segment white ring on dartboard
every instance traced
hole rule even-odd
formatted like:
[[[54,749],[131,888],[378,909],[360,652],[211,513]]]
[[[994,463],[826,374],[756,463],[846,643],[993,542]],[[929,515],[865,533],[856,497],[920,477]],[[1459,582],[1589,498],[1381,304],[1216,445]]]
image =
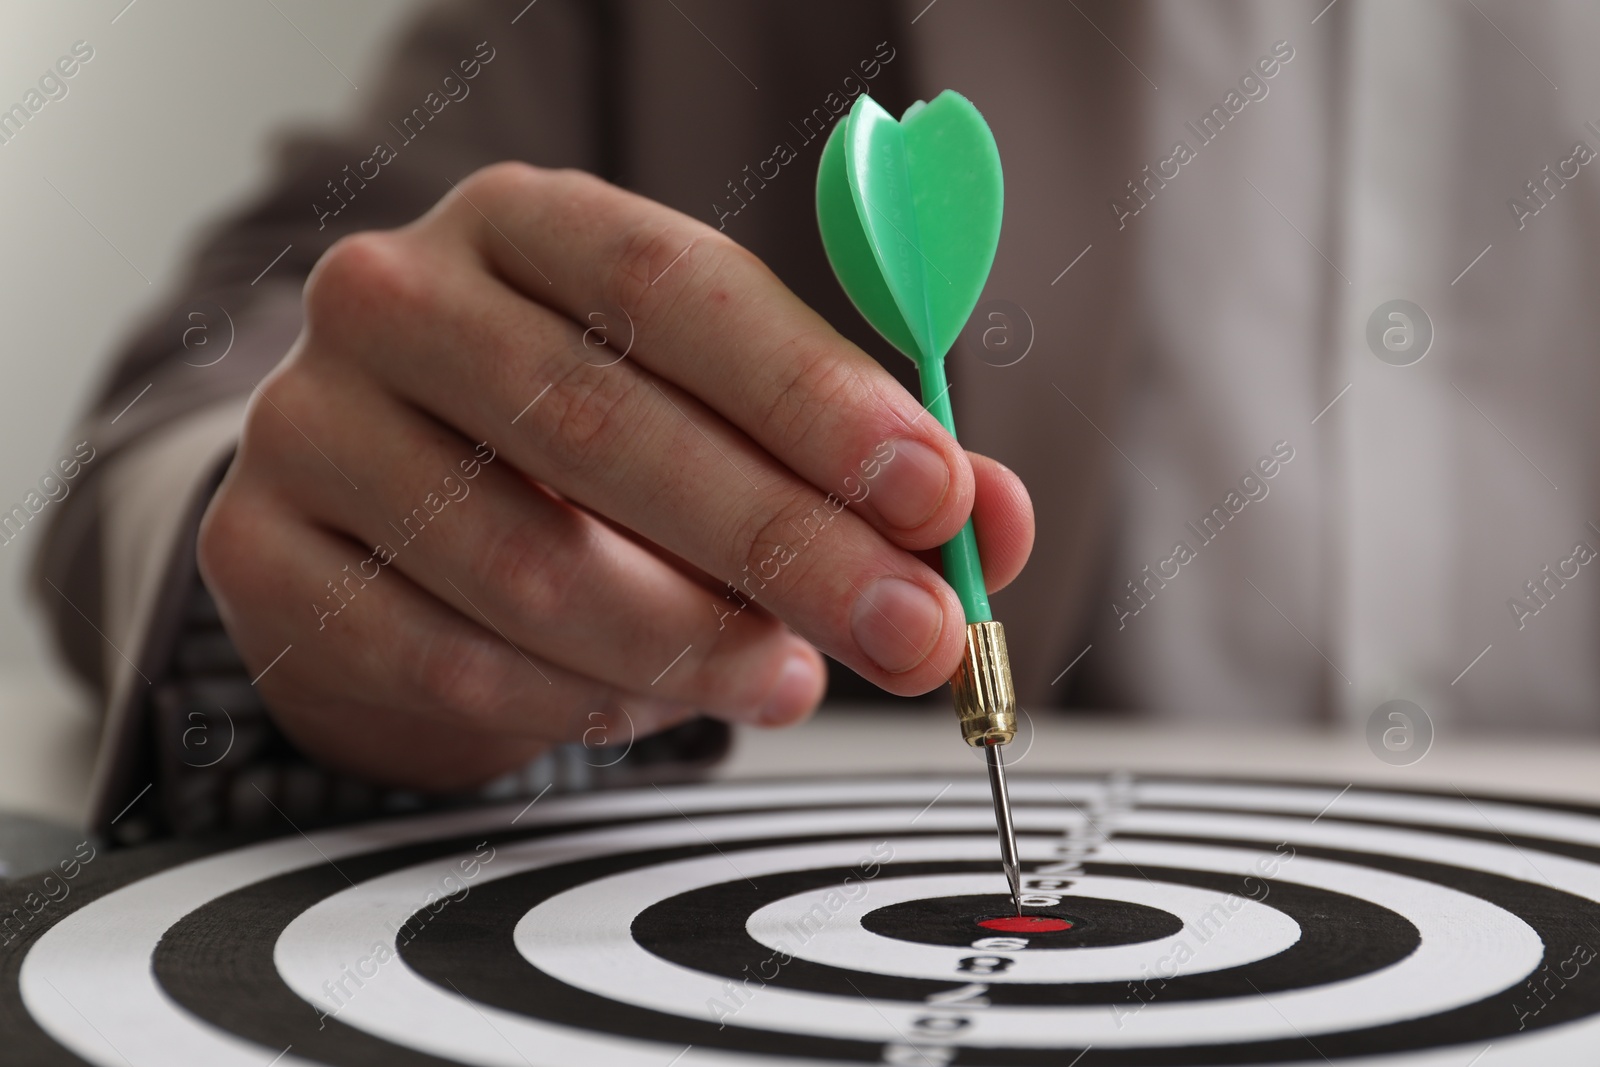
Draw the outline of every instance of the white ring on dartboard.
[[[973,1040],[992,1045],[1047,1046],[1071,1022],[1075,1037],[1105,1045],[1175,1044],[1195,1040],[1257,1040],[1384,1024],[1475,1001],[1512,984],[1535,967],[1543,949],[1531,928],[1500,908],[1453,890],[1386,872],[1302,858],[1294,879],[1374,901],[1410,918],[1423,934],[1424,947],[1391,969],[1310,990],[1285,991],[1239,1006],[1225,1025],[1212,1003],[1155,1004],[1143,1009],[1136,1032],[1119,1027],[1105,1007],[991,1008],[970,1032]],[[631,937],[632,920],[670,888],[674,892],[782,871],[847,866],[869,852],[875,838],[824,845],[741,851],[631,870],[570,889],[537,906],[516,926],[515,943],[530,963],[568,984],[639,1006],[691,1017],[706,1017],[706,1002],[723,994],[724,979],[670,963],[640,948]],[[432,875],[430,867],[393,873],[328,898],[297,918],[282,934],[276,955],[283,978],[313,1003],[322,983],[414,910]],[[739,1024],[776,1031],[888,1040],[923,1012],[919,1005],[870,1005],[847,993],[837,996],[773,988],[740,1010]],[[459,1049],[458,1031],[437,1035],[432,1022],[448,1012],[454,995],[406,971],[386,969],[379,975],[383,996],[355,998],[340,1019],[371,1033],[413,1047],[438,1040]],[[1118,847],[1131,864],[1215,871],[1243,875],[1257,869],[1263,852],[1131,840]],[[660,840],[657,830],[631,828],[584,836],[583,848],[502,848],[492,878]],[[986,832],[976,838],[916,839],[896,843],[896,858],[907,861],[987,857],[992,850],[982,808],[961,820]],[[696,829],[715,841],[736,838],[749,815],[696,819]],[[858,822],[858,813],[816,812],[802,816],[816,833],[840,829],[832,820]],[[507,1012],[495,1025],[533,1040],[537,1024]],[[1482,937],[1507,945],[1496,967],[1481,964]],[[1043,838],[1024,837],[1024,857],[1043,859]],[[1371,995],[1355,1006],[1329,1003],[1356,998],[1365,988]],[[1397,846],[1415,855],[1420,842],[1400,841]],[[388,907],[371,898],[381,888]],[[953,953],[950,980],[959,980]],[[945,811],[941,823],[960,813]]]
[[[178,1007],[157,982],[150,963],[163,933],[191,912],[226,894],[286,873],[419,842],[503,831],[522,806],[509,806],[402,820],[286,838],[195,860],[125,885],[81,906],[39,937],[23,960],[17,983],[27,1012],[54,1039],[92,1064],[115,1065],[180,1061],[244,1067],[307,1062],[292,1052],[240,1039]],[[1134,810],[1127,818],[1157,832],[1242,836],[1268,850],[1279,840],[1487,870],[1600,902],[1600,866],[1531,847],[1432,835],[1416,829],[1340,824],[1343,818],[1389,820],[1485,833],[1533,836],[1600,847],[1600,819],[1591,813],[1513,802],[1380,792],[1318,785],[1297,786],[1134,779],[1134,804],[1259,809],[1261,816]],[[908,823],[949,780],[931,777],[874,781],[734,784],[640,792],[548,799],[524,816],[518,826],[553,826],[569,820],[692,815],[698,827],[712,820],[697,813],[805,804],[905,805],[863,813],[885,826],[902,815]],[[538,1055],[567,1062],[605,1061],[658,1067],[680,1051],[657,1043],[546,1025]],[[1600,1016],[1586,1015],[1552,1028],[1504,1037],[1499,1044],[1528,1063],[1582,1063],[1600,1040]],[[1103,790],[1103,778],[1015,780],[1012,791],[1018,803],[1086,804]],[[920,830],[939,808],[969,804],[982,813],[989,802],[985,782],[956,781],[917,825]],[[1454,1063],[1452,1049],[1382,1056],[1382,1063]],[[487,1009],[458,1001],[448,1022],[481,1030]],[[696,1048],[679,1061],[682,1066],[730,1062],[727,1054]],[[1114,862],[1161,843],[1117,840]],[[521,1064],[502,1041],[493,1053],[475,1062]],[[664,821],[646,827],[650,843],[662,843]],[[1058,810],[1045,820],[1059,830],[1073,815]],[[454,857],[442,857],[431,868],[434,876],[453,868]],[[1338,808],[1321,822],[1308,823],[1332,801]],[[793,813],[814,820],[818,811]],[[1040,825],[1024,811],[1025,825]]]
[[[1412,922],[1423,937],[1416,951],[1390,967],[1337,982],[1232,1000],[1223,1012],[1216,1001],[1156,1002],[1142,1007],[1137,1026],[1127,1026],[1104,1005],[993,1006],[973,1016],[962,1032],[962,1042],[987,1047],[1049,1047],[1070,1033],[1074,1042],[1102,1047],[1139,1047],[1207,1042],[1271,1040],[1383,1025],[1471,1003],[1505,989],[1539,965],[1544,947],[1528,924],[1499,907],[1458,891],[1392,873],[1300,856],[1279,879],[1344,893],[1388,908]],[[633,918],[664,894],[727,881],[729,872],[721,857],[711,856],[621,872],[557,894],[533,908],[516,926],[516,948],[535,966],[569,985],[657,1011],[704,1015],[706,1002],[723,994],[724,979],[669,962],[636,945],[630,934]],[[891,1041],[927,1012],[921,1003],[868,1003],[847,989],[836,996],[769,986],[739,1008],[738,1024],[763,1030]],[[1130,840],[1118,845],[1129,865],[1248,875],[1263,858],[1258,851]],[[911,862],[963,855],[975,845],[992,854],[991,839],[919,839],[895,843],[896,857]],[[792,848],[733,852],[732,859],[749,879],[795,869]],[[811,867],[845,867],[874,843],[867,839],[804,847]],[[1044,859],[1039,838],[1018,836],[1024,861]],[[1482,959],[1486,942],[1501,949],[1495,961]],[[952,952],[949,980],[962,981]],[[870,967],[870,945],[863,945],[863,970]],[[705,827],[714,839],[723,826]]]
[[[1060,909],[1071,913],[1073,897],[1091,897],[1141,904],[1168,912],[1183,921],[1185,928],[1169,936],[1132,944],[1098,946],[1051,952],[1017,952],[1004,971],[984,979],[994,983],[1140,982],[1182,950],[1195,951],[1183,967],[1183,974],[1204,973],[1253,963],[1289,949],[1300,939],[1300,924],[1280,910],[1240,895],[1136,877],[1076,876],[1070,889],[1062,891]],[[909,901],[995,894],[994,875],[973,873],[880,878],[864,883],[864,894],[830,913],[825,898],[833,885],[787,896],[759,908],[746,922],[746,930],[757,942],[796,957],[854,971],[938,980],[961,980],[961,959],[974,956],[974,947],[925,944],[881,937],[862,928],[862,918],[872,910]],[[972,941],[997,936],[973,923]],[[988,860],[993,848],[979,847],[975,859]],[[1048,841],[1033,843],[1036,856],[1048,849]],[[802,944],[796,930],[808,935]]]

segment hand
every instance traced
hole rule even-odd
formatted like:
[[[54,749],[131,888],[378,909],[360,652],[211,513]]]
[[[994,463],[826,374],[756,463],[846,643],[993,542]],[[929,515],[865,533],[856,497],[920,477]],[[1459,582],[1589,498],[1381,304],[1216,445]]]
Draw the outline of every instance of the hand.
[[[1021,569],[1033,542],[1032,506],[1017,477],[994,461],[966,453],[876,361],[840,337],[748,252],[708,226],[584,174],[502,163],[475,173],[425,216],[400,230],[351,235],[329,249],[306,282],[304,333],[252,399],[238,453],[200,528],[199,565],[235,641],[259,683],[282,729],[318,759],[373,779],[442,790],[482,782],[606,721],[650,733],[699,713],[774,726],[803,718],[823,696],[825,651],[888,691],[915,695],[948,680],[965,641],[961,604],[929,563],[973,512],[991,589],[1005,586]]]

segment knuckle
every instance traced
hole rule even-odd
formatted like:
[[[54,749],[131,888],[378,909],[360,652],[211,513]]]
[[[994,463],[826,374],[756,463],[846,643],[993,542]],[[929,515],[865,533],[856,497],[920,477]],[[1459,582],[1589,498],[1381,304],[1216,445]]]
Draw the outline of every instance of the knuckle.
[[[657,215],[622,230],[610,259],[612,266],[603,283],[601,297],[611,305],[626,309],[643,324],[665,317],[668,308],[677,306],[687,291],[712,279],[737,256],[737,246],[723,235],[702,227],[682,225]]]
[[[315,333],[336,333],[343,323],[391,316],[397,308],[416,308],[427,300],[426,272],[414,270],[402,239],[391,232],[365,231],[341,238],[321,256],[306,281],[304,292],[305,314],[308,329]]]
[[[274,469],[279,461],[309,448],[302,431],[318,438],[322,416],[318,390],[315,386],[307,387],[305,370],[299,363],[292,361],[280,367],[258,387],[259,397],[248,406],[242,430],[239,451],[234,463],[259,474]]]
[[[211,500],[202,517],[196,540],[196,560],[203,581],[215,596],[227,598],[239,588],[242,573],[239,564],[253,554],[241,550],[255,531],[256,524],[251,522],[238,497],[238,491],[225,482]]]
[[[484,199],[497,203],[504,197],[515,196],[526,192],[529,186],[544,180],[550,172],[531,164],[517,160],[507,160],[493,163],[478,169],[461,181],[460,186],[465,193],[474,200],[481,203]]]
[[[636,316],[645,315],[653,287],[651,283],[682,249],[685,243],[674,230],[652,220],[628,230],[620,236],[602,297],[613,305],[628,309]]]
[[[591,368],[579,361],[574,361],[556,379],[544,404],[548,407],[541,422],[547,427],[542,454],[560,471],[570,474],[580,474],[591,467],[619,454],[626,436],[638,431],[635,404],[631,402],[634,391],[642,387],[633,376]]]
[[[537,171],[539,179],[543,183],[546,196],[569,214],[598,219],[610,218],[623,198],[627,196],[619,187],[589,172],[575,168],[557,168]]]
[[[592,548],[591,540],[577,517],[563,513],[554,522],[545,517],[519,525],[503,536],[486,555],[486,572],[479,577],[485,588],[505,588],[519,613],[541,622],[560,618],[574,606]]]
[[[838,515],[815,490],[803,489],[788,493],[786,498],[771,508],[753,510],[736,525],[735,543],[742,546],[743,574],[756,575],[762,582],[773,583],[802,555],[803,548],[834,523]]]
[[[870,393],[859,370],[831,353],[812,336],[802,336],[783,345],[773,356],[773,361],[785,370],[777,385],[775,394],[762,411],[762,426],[770,428],[781,440],[798,441],[809,437],[824,419],[855,408]]]
[[[500,220],[502,227],[507,218],[526,210],[527,206],[549,196],[553,188],[555,172],[521,161],[509,160],[489,164],[469,174],[441,202],[448,206],[444,214],[473,229],[483,228],[490,219]]]
[[[500,685],[506,670],[498,649],[488,644],[487,638],[473,634],[449,634],[430,639],[414,660],[414,687],[422,701],[429,706],[447,711],[468,727],[489,728],[495,724],[502,706]]]

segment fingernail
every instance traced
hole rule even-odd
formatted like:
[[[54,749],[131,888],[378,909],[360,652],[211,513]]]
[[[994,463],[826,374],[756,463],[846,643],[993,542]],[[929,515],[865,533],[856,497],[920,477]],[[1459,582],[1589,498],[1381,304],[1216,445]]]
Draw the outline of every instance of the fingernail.
[[[765,725],[783,724],[797,719],[810,709],[816,686],[815,667],[807,657],[797,654],[787,660],[773,689],[758,714],[758,720]]]
[[[940,602],[924,587],[899,577],[882,577],[868,587],[852,609],[852,633],[860,649],[882,669],[890,673],[902,673],[918,665],[935,646],[941,633],[944,619]]]
[[[909,439],[898,439],[888,443],[892,446],[892,457],[882,463],[877,477],[869,482],[868,500],[872,508],[885,522],[894,527],[909,530],[919,527],[931,518],[945,499],[951,480],[948,464],[940,453],[922,442]]]

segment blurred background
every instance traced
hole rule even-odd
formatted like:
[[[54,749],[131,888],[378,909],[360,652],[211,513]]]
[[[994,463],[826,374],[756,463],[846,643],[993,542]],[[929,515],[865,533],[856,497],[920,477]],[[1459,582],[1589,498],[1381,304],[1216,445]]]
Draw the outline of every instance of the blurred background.
[[[959,0],[906,0],[893,6],[908,84],[964,87],[983,101],[1007,159],[1007,229],[985,303],[951,361],[957,385],[999,401],[962,409],[963,442],[1004,459],[1032,489],[1042,532],[1027,581],[996,598],[1001,615],[1032,595],[1036,703],[1151,713],[1129,743],[1164,740],[1176,759],[1213,766],[1218,753],[1175,740],[1184,729],[1228,747],[1282,727],[1340,735],[1371,773],[1421,759],[1390,760],[1386,733],[1401,714],[1455,742],[1476,729],[1554,745],[1557,733],[1593,740],[1600,725],[1600,587],[1582,579],[1531,627],[1515,604],[1600,527],[1596,422],[1600,183],[1574,143],[1600,142],[1599,14],[1582,3],[1499,0],[1229,0],[1112,5],[1009,1],[992,9]],[[262,187],[281,130],[338,124],[375,92],[380,62],[420,0],[261,0],[224,6],[192,0],[104,0],[47,5],[0,0],[0,109],[16,101],[80,41],[94,56],[0,153],[0,304],[6,348],[0,371],[0,511],[20,500],[75,444],[66,434],[113,346],[169,288],[204,226]],[[88,699],[57,667],[24,590],[27,567],[48,530],[40,520],[0,549],[0,809],[75,819],[81,814],[97,722]],[[1267,453],[1296,455],[1290,475],[1146,613],[1134,584]],[[711,63],[732,107],[754,107],[755,90],[680,7],[662,0],[640,50],[653,77],[688,77]],[[785,195],[809,203],[804,177],[776,188],[729,231],[755,248]],[[1238,84],[1250,98],[1216,146],[1196,128]],[[736,174],[755,149],[731,136],[696,163],[706,174]],[[989,346],[999,311],[1026,325],[1030,360]],[[735,0],[683,0],[706,26],[737,28]],[[1247,72],[1271,50],[1287,72],[1264,87]],[[697,106],[653,120],[669,135],[703,119]],[[1174,158],[1177,137],[1199,145],[1199,163]],[[549,2],[516,28],[530,38]]]
[[[69,80],[67,96],[50,102],[0,150],[0,333],[0,501],[17,502],[75,444],[64,437],[113,344],[172,282],[200,225],[253,191],[264,176],[276,131],[291,123],[334,122],[356,107],[361,87],[399,28],[421,5],[414,0],[270,0],[246,5],[189,0],[109,0],[52,4],[0,2],[0,99],[9,107],[79,40],[93,47],[93,57]],[[44,526],[36,521],[0,550],[0,808],[75,818],[83,803],[97,721],[85,696],[58,667],[26,595],[25,573]],[[44,761],[60,772],[43,777],[27,772]]]

